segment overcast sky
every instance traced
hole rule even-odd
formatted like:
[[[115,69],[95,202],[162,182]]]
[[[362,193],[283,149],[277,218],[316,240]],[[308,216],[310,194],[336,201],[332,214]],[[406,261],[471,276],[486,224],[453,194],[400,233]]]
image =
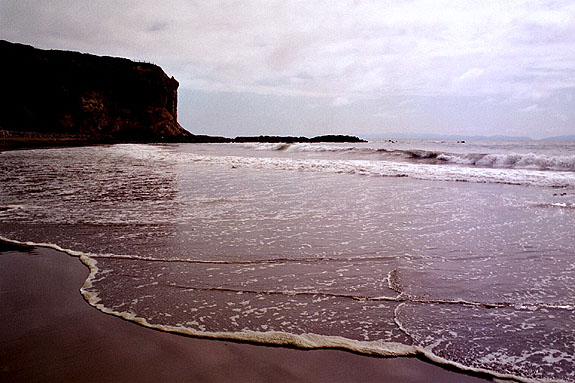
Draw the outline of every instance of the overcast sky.
[[[549,136],[575,134],[575,1],[460,0],[362,1],[316,1],[266,0],[255,1],[127,0],[0,0],[0,38],[44,48],[74,50],[104,55],[119,56],[156,63],[180,82],[179,121],[186,129],[194,133],[232,136],[248,134],[279,134],[312,135],[332,133],[358,134],[423,133],[477,135]]]

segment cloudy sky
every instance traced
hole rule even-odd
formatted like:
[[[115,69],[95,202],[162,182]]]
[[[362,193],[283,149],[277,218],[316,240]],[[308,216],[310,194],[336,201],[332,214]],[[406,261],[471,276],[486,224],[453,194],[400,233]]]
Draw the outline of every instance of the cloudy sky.
[[[42,48],[74,50],[104,55],[119,56],[156,63],[180,81],[179,121],[187,129],[195,133],[231,136],[250,134],[276,134],[311,135],[337,133],[364,135],[417,134],[503,135],[541,137],[575,134],[575,1],[463,0],[340,1],[244,0],[240,1],[144,0],[0,0],[0,39],[29,44]]]

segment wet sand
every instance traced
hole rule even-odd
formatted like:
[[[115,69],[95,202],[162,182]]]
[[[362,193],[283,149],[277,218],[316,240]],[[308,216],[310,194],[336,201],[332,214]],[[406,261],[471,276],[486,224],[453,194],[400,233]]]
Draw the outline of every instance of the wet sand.
[[[290,382],[460,382],[469,383],[487,380],[451,371],[415,358],[384,358],[368,357],[337,350],[313,350],[309,351],[185,337],[149,329],[100,312],[85,302],[79,291],[88,273],[87,268],[76,258],[50,249],[40,248],[16,248],[0,241],[0,382]]]

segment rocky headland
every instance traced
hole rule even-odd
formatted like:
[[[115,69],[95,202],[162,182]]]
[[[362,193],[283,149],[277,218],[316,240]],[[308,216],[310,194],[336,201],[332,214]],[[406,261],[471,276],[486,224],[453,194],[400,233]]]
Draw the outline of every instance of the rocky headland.
[[[311,138],[268,136],[226,138],[193,134],[181,127],[177,120],[177,100],[178,80],[168,76],[158,65],[115,57],[98,56],[79,52],[37,49],[31,46],[0,40],[0,70],[3,85],[0,89],[0,146],[81,144],[125,142],[362,142],[358,137],[332,135]]]
[[[156,65],[112,57],[103,57],[76,52],[38,49],[30,46],[0,40],[0,72],[3,78],[0,93],[0,137],[7,138],[69,140],[73,139],[110,140],[151,140],[165,138],[184,138],[191,135],[177,123],[177,96],[178,82],[173,78],[168,77],[161,68]]]

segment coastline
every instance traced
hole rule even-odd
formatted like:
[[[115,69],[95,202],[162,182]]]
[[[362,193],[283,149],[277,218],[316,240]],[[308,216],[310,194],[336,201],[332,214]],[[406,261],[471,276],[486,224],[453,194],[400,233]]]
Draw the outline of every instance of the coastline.
[[[369,357],[338,350],[304,350],[186,337],[150,329],[100,312],[85,302],[79,291],[89,271],[77,258],[49,248],[16,246],[0,241],[0,303],[3,308],[0,322],[0,380],[13,382],[112,381],[154,382],[159,380],[175,382],[193,381],[200,382],[253,381],[295,382],[300,381],[329,382],[371,381],[424,382],[486,382],[482,378],[452,371],[413,357],[387,358]]]
[[[3,136],[2,133],[7,131],[0,131],[0,151],[7,150],[80,146],[108,145],[119,144],[178,144],[191,143],[195,144],[208,143],[326,143],[361,143],[368,142],[358,137],[343,135],[329,135],[317,136],[310,138],[306,137],[284,136],[240,136],[232,138],[218,136],[198,135],[191,134],[185,137],[160,137],[153,139],[121,139],[112,137],[82,136],[67,135],[63,136],[45,135],[32,133],[31,135],[17,136]]]

